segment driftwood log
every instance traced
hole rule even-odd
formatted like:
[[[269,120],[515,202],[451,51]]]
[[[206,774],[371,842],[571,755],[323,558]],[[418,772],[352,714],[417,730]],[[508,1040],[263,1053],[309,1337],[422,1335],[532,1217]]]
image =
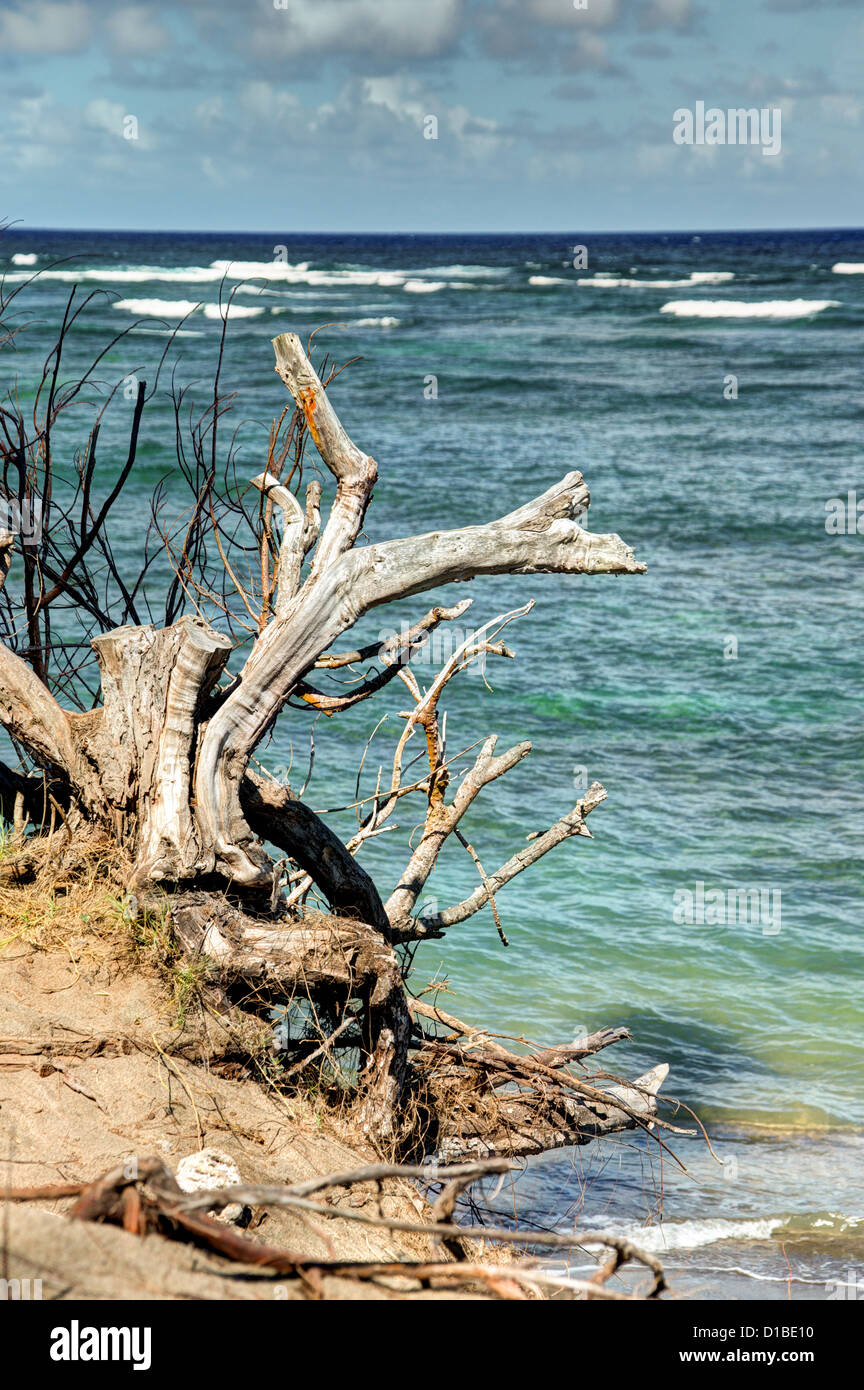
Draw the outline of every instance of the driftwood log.
[[[376,462],[348,438],[322,380],[296,334],[274,338],[277,372],[294,400],[286,435],[274,424],[266,468],[250,480],[255,516],[243,501],[229,504],[256,536],[261,568],[257,583],[243,582],[216,508],[214,458],[221,397],[191,434],[197,474],[177,455],[195,498],[182,532],[156,528],[175,573],[162,626],[141,620],[141,596],[150,557],[136,586],[124,581],[110,544],[107,516],[132,470],[147,391],[139,385],[128,457],[101,509],[92,504],[100,415],[78,462],[77,492],[59,515],[50,442],[57,415],[74,396],[56,388],[62,342],[46,376],[44,417],[25,422],[12,398],[0,405],[0,492],[20,504],[38,502],[53,519],[38,547],[0,532],[0,584],[8,640],[0,643],[0,721],[22,758],[18,770],[0,765],[0,808],[25,840],[24,869],[40,836],[51,835],[50,855],[70,861],[91,833],[110,838],[133,864],[128,888],[137,903],[157,891],[167,895],[178,945],[190,957],[205,960],[219,988],[251,984],[274,1002],[302,991],[361,1001],[359,1022],[337,1041],[361,1050],[358,1107],[362,1125],[380,1140],[395,1136],[408,1077],[429,1083],[428,1094],[467,1077],[496,1100],[473,1135],[458,1105],[439,1113],[430,1142],[449,1155],[530,1153],[649,1121],[662,1067],[635,1082],[629,1109],[561,1082],[576,1054],[552,1048],[551,1085],[524,1097],[525,1070],[483,1048],[454,1047],[418,1032],[418,1015],[405,990],[402,948],[455,927],[489,905],[505,945],[496,896],[513,878],[564,841],[590,834],[585,821],[607,795],[595,782],[575,806],[489,874],[459,826],[476,796],[530,753],[527,742],[500,752],[492,735],[466,769],[447,753],[438,706],[448,682],[478,658],[512,656],[499,633],[532,605],[483,625],[458,645],[429,685],[421,688],[410,662],[440,625],[462,618],[471,601],[432,610],[397,636],[351,652],[333,646],[369,610],[446,584],[496,574],[634,575],[645,569],[619,536],[584,530],[590,494],[580,473],[575,472],[489,523],[358,545],[378,471]],[[388,776],[362,802],[358,832],[346,845],[292,788],[252,766],[253,755],[285,710],[337,712],[373,695],[398,678],[411,700]],[[426,797],[424,824],[400,879],[383,894],[356,857],[366,839],[391,828],[393,811],[408,793]],[[417,900],[450,836],[466,849],[480,882],[462,901],[423,917]],[[93,698],[80,697],[84,675],[68,658],[61,670],[50,618],[62,606],[78,615],[98,668]],[[322,521],[322,484],[308,481],[302,503],[296,494],[309,439],[336,483],[329,513]],[[415,781],[406,780],[405,751],[418,734],[429,762]],[[231,605],[204,574],[214,543]],[[326,694],[313,682],[343,670],[350,677],[341,694]],[[303,911],[311,890],[330,912]],[[102,580],[118,596],[113,607],[100,597]],[[228,672],[243,640],[241,664]]]

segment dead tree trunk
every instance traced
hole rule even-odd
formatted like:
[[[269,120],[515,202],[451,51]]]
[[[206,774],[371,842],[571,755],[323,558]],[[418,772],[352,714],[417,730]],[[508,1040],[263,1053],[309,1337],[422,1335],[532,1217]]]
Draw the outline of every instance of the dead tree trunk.
[[[469,605],[432,610],[409,632],[383,646],[340,655],[331,647],[369,609],[451,582],[500,573],[635,574],[645,570],[617,534],[595,535],[582,528],[590,496],[580,473],[572,471],[536,498],[485,524],[357,546],[377,474],[377,464],[350,440],[296,334],[274,338],[276,370],[296,402],[296,429],[309,435],[336,482],[335,497],[323,527],[320,518],[321,487],[312,481],[303,506],[271,467],[254,479],[262,524],[262,571],[272,582],[256,613],[257,635],[234,679],[224,679],[234,644],[193,601],[190,528],[177,569],[194,610],[161,628],[135,622],[96,632],[92,640],[99,667],[101,702],[91,710],[69,711],[52,693],[39,663],[0,644],[0,720],[35,770],[28,779],[7,769],[0,787],[30,809],[50,802],[64,822],[58,832],[69,844],[92,829],[111,835],[133,859],[136,892],[157,883],[174,895],[174,925],[185,950],[206,955],[225,981],[254,979],[276,993],[299,985],[337,987],[364,1000],[366,1059],[359,1099],[364,1124],[380,1136],[392,1132],[408,1069],[412,1026],[395,945],[454,927],[490,902],[509,880],[564,839],[589,834],[584,820],[606,795],[596,783],[575,808],[489,876],[458,826],[473,798],[531,751],[526,743],[497,755],[490,737],[448,803],[449,768],[438,728],[438,702],[448,681],[480,654],[510,655],[495,638],[512,614],[475,632],[424,691],[411,673],[410,659],[438,624],[462,615]],[[375,693],[395,677],[402,679],[415,703],[395,753],[390,785],[378,791],[356,837],[347,846],[288,788],[250,770],[250,758],[292,697],[333,713]],[[379,832],[402,796],[417,789],[427,797],[426,824],[405,871],[385,899],[355,856],[364,840]],[[424,921],[413,916],[419,894],[450,834],[467,846],[482,880],[465,901]],[[27,599],[30,627],[58,592],[92,603],[75,567],[99,530],[91,515],[80,527],[83,540],[67,565],[21,552],[25,566],[44,564],[42,599]],[[363,665],[378,661],[378,671],[335,698],[308,684],[314,670]],[[418,784],[404,784],[401,755],[417,729],[426,740],[430,765]],[[585,1114],[565,1105],[538,1145],[572,1142]],[[335,915],[312,920],[291,911],[313,883]],[[0,533],[0,589],[14,564],[14,536]],[[277,846],[290,871],[287,898],[265,842]],[[213,497],[198,499],[194,526],[206,527]],[[269,563],[273,508],[281,519],[281,537]]]

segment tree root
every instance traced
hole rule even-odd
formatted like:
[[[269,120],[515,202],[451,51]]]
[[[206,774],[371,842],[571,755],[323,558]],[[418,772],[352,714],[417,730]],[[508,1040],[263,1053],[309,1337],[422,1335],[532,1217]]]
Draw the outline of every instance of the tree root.
[[[422,1000],[407,1000],[395,950],[372,927],[352,919],[312,912],[299,919],[254,918],[222,897],[198,892],[180,894],[170,902],[176,938],[188,960],[205,960],[213,983],[224,990],[250,986],[260,1003],[277,1004],[295,998],[341,1000],[342,1021],[321,1038],[314,1055],[331,1057],[334,1046],[358,1047],[364,1059],[354,1102],[354,1120],[375,1144],[403,1154],[434,1154],[437,1161],[524,1156],[581,1143],[624,1129],[673,1128],[657,1118],[656,1094],[669,1069],[659,1065],[631,1084],[603,1074],[612,1085],[600,1090],[591,1077],[572,1071],[586,1057],[630,1035],[621,1029],[608,1029],[574,1044],[519,1054]],[[302,1071],[312,1060],[308,1052],[289,1072]],[[347,1011],[352,998],[363,1006],[356,1018]]]
[[[212,969],[215,982],[222,986],[251,985],[277,1003],[299,994],[310,999],[321,993],[340,995],[346,1005],[351,998],[360,998],[364,1010],[360,1023],[365,1064],[358,1082],[356,1119],[363,1131],[380,1143],[392,1139],[398,1126],[397,1113],[406,1074],[411,1026],[399,963],[393,948],[376,930],[360,921],[312,912],[297,920],[255,919],[222,898],[198,892],[179,895],[171,901],[171,914],[177,939],[188,959],[204,959]]]

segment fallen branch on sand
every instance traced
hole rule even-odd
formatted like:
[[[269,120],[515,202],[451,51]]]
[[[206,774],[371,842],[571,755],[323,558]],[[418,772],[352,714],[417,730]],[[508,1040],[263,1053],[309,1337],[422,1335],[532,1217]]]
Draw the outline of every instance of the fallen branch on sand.
[[[415,1222],[310,1200],[310,1193],[391,1179],[429,1179],[429,1169],[423,1166],[375,1164],[293,1185],[277,1186],[244,1185],[185,1194],[166,1165],[157,1158],[130,1159],[94,1182],[6,1188],[1,1195],[8,1201],[43,1201],[77,1197],[70,1219],[113,1223],[139,1238],[152,1234],[202,1245],[230,1261],[277,1275],[298,1277],[315,1297],[323,1297],[323,1275],[359,1280],[410,1279],[423,1287],[484,1287],[492,1295],[507,1300],[525,1298],[525,1290],[562,1289],[588,1299],[658,1299],[667,1287],[661,1262],[624,1238],[596,1233],[523,1232],[506,1228],[461,1226],[444,1219],[451,1212],[456,1196],[477,1179],[510,1171],[512,1165],[500,1159],[454,1165],[437,1171],[435,1181],[445,1184],[431,1211],[442,1219]],[[281,1207],[440,1240],[451,1253],[450,1261],[414,1259],[366,1262],[322,1259],[262,1244],[227,1227],[207,1213],[234,1205]],[[601,1245],[613,1253],[589,1281],[541,1269],[525,1258],[498,1266],[466,1258],[465,1241],[480,1240],[560,1250]],[[629,1262],[641,1264],[653,1274],[650,1286],[643,1292],[624,1293],[604,1287],[610,1278]]]

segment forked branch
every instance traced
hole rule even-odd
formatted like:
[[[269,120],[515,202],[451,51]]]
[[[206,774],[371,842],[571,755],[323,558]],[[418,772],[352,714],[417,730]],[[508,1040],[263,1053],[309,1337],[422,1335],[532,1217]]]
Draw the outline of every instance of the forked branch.
[[[377,464],[353,443],[342,426],[319,377],[306,354],[297,334],[285,333],[273,339],[276,361],[276,370],[295,399],[322,460],[337,480],[337,492],[326,527],[318,542],[312,575],[320,572],[353,545],[359,533],[377,476]]]
[[[588,491],[580,473],[571,473],[536,499],[492,523],[385,542],[343,553],[356,535],[368,497],[371,462],[353,446],[318,388],[295,360],[299,342],[293,348],[296,371],[290,377],[316,424],[319,451],[340,478],[340,494],[318,547],[312,574],[282,617],[273,620],[254,644],[237,686],[208,725],[201,748],[196,786],[199,809],[214,847],[216,867],[240,884],[262,883],[270,872],[255,849],[239,805],[239,788],[249,758],[300,681],[333,642],[370,608],[443,584],[484,574],[549,572],[572,573],[640,573],[645,568],[617,535],[592,535],[578,524],[588,504]],[[339,555],[322,568],[322,557],[338,539]]]
[[[532,839],[525,848],[515,854],[493,874],[489,874],[485,885],[481,883],[466,899],[442,911],[424,914],[422,918],[400,932],[402,939],[440,934],[449,927],[459,924],[480,911],[497,891],[563,841],[574,836],[590,837],[590,832],[585,824],[586,816],[607,798],[607,791],[596,781],[572,810],[558,820],[550,829]]]

